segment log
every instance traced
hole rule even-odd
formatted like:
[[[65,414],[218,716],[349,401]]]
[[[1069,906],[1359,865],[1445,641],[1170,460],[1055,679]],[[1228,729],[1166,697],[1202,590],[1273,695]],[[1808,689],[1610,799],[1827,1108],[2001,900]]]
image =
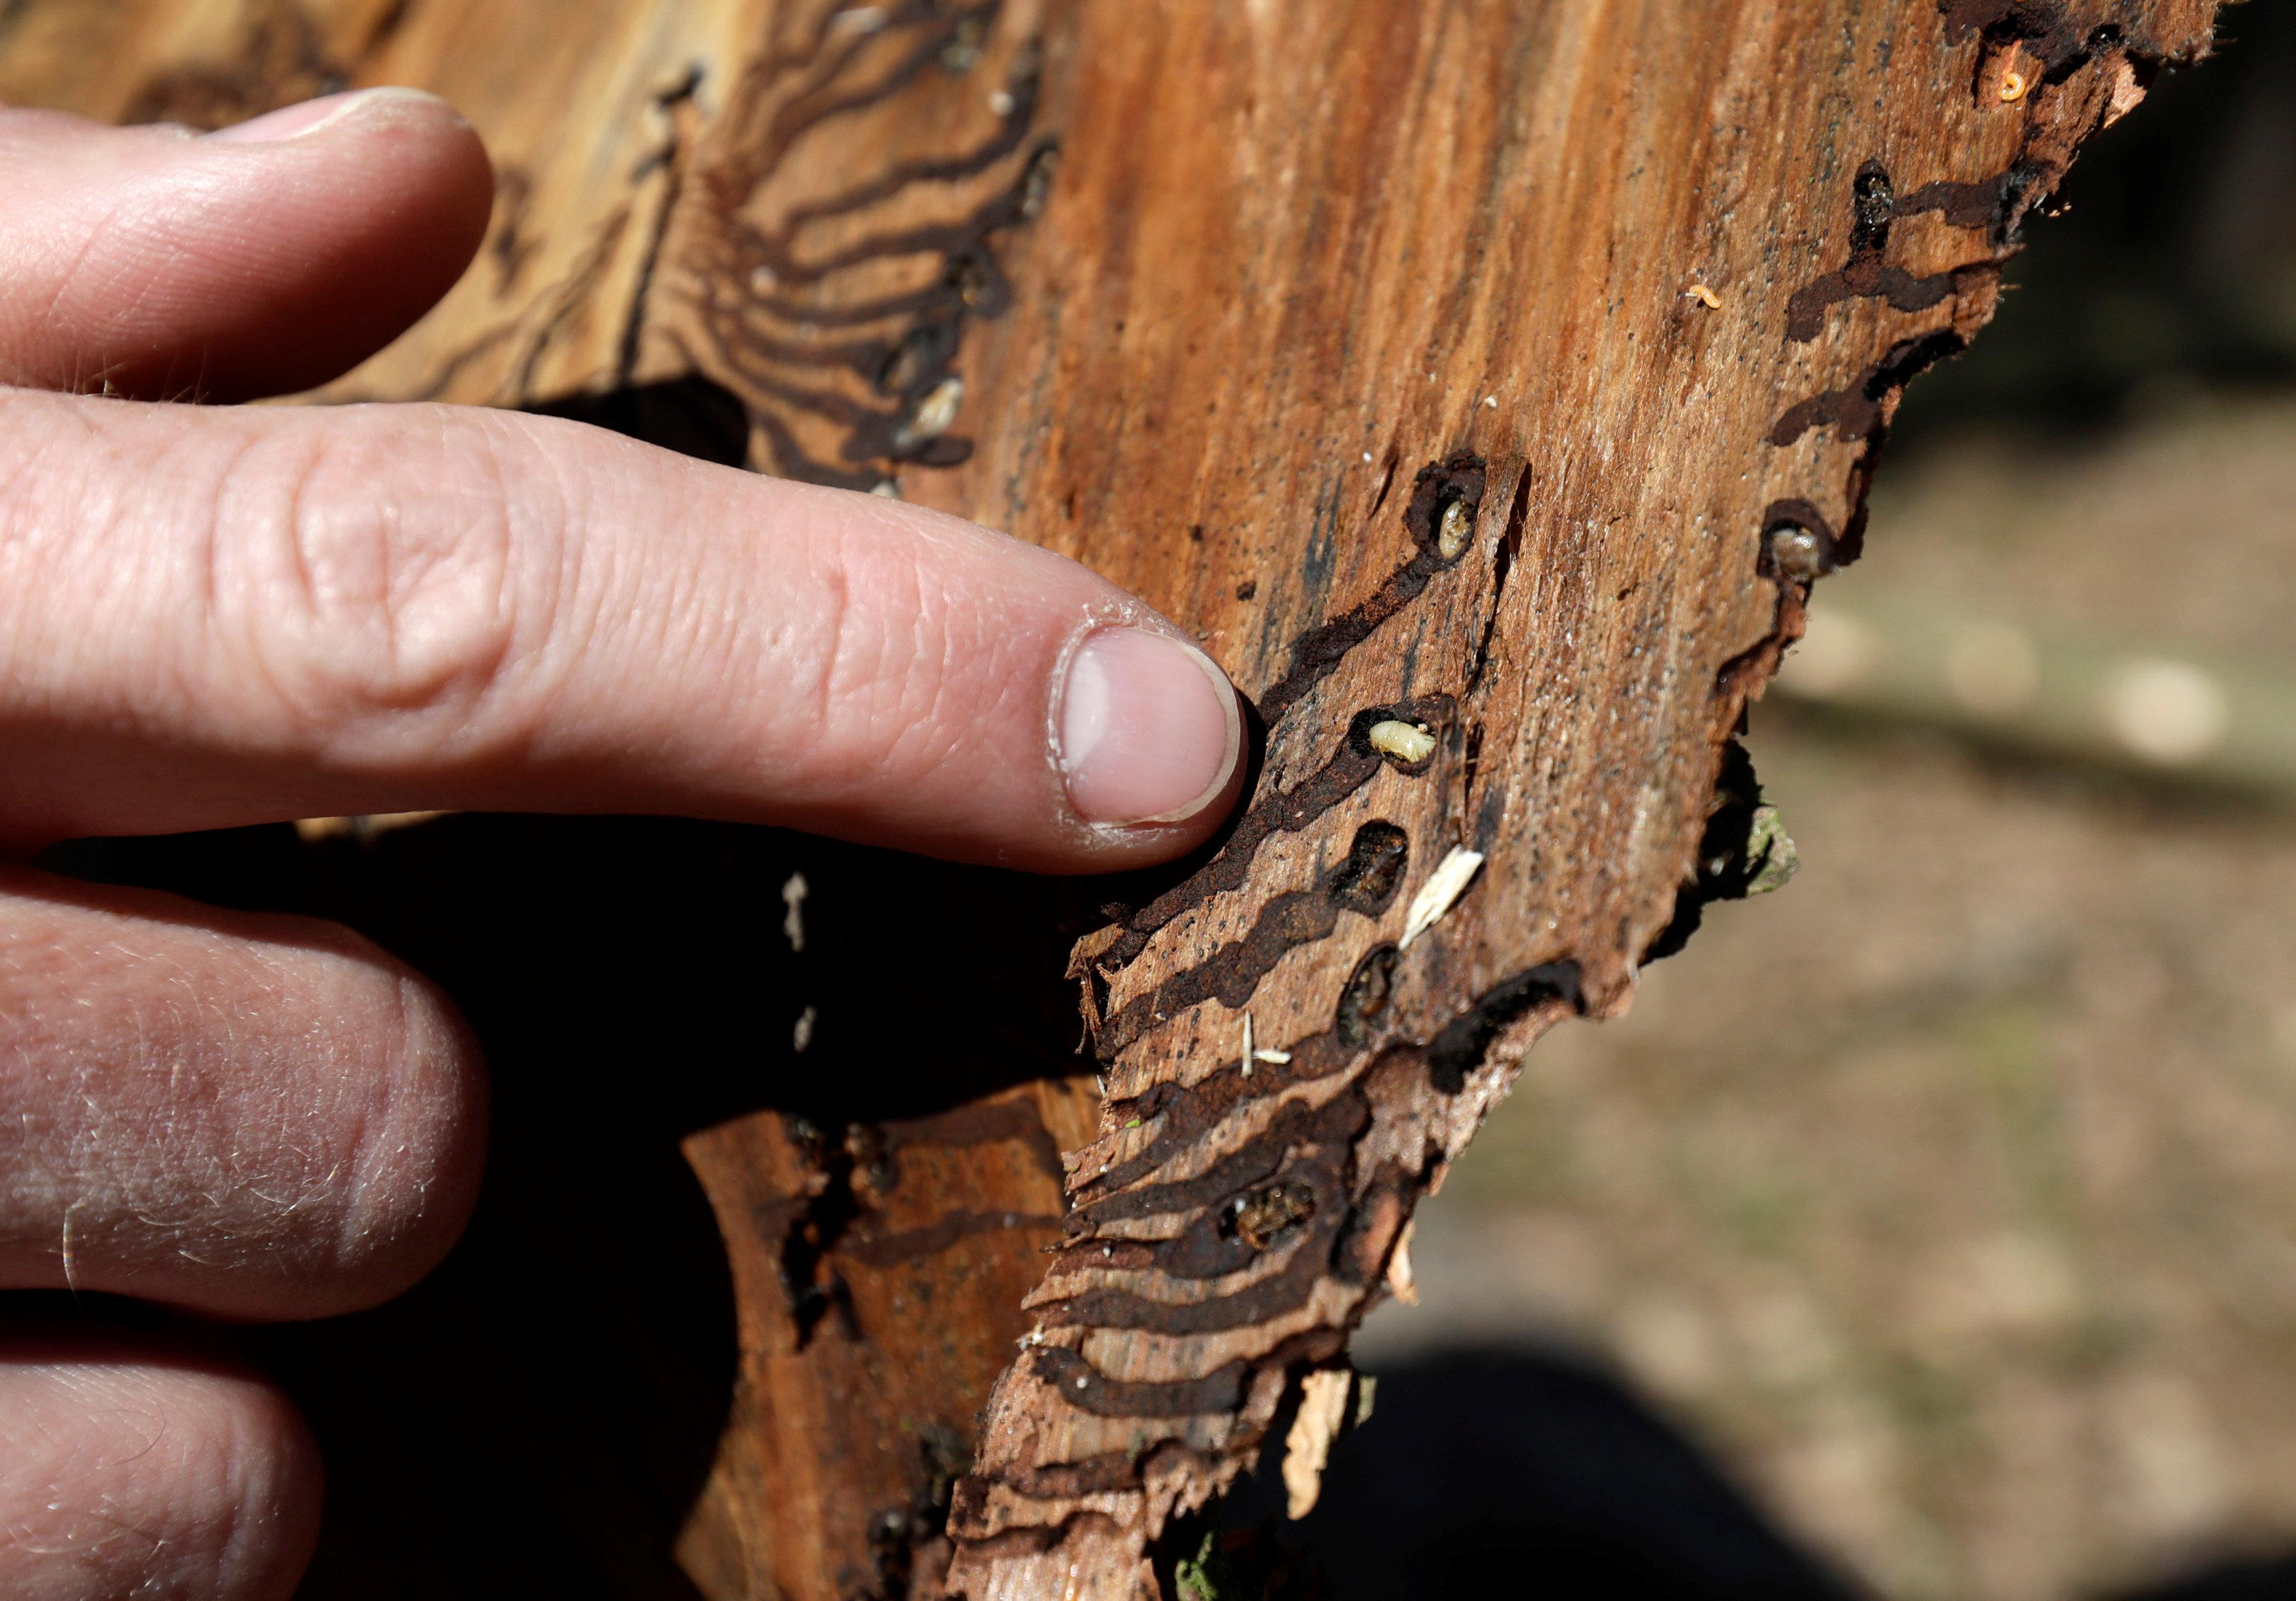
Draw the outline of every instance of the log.
[[[1858,554],[1866,490],[1902,386],[1965,344],[1995,309],[2002,266],[2087,135],[2133,108],[2155,73],[2207,53],[2211,0],[23,0],[0,15],[0,92],[111,114],[217,120],[336,82],[415,81],[456,98],[498,152],[503,203],[479,270],[416,333],[320,398],[421,397],[560,410],[726,461],[931,504],[1078,557],[1194,629],[1256,703],[1251,800],[1203,858],[1063,901],[989,874],[918,878],[831,851],[858,920],[820,970],[845,1019],[837,1061],[864,1073],[924,1050],[947,1056],[935,1104],[909,1116],[797,1108],[788,1061],[685,1144],[722,1227],[741,1326],[741,1383],[680,1556],[709,1597],[933,1594],[1002,1601],[1171,1595],[1207,1503],[1263,1459],[1302,1503],[1342,1422],[1349,1331],[1406,1278],[1409,1220],[1548,1026],[1623,1011],[1643,966],[1760,873],[1756,790],[1732,741],[1803,621],[1812,583]],[[1043,1007],[983,1005],[999,971],[1029,981],[1067,919],[1100,1093],[1086,1094]],[[870,930],[936,929],[967,955],[919,954],[893,979]],[[856,1020],[874,993],[914,986],[888,1018]],[[929,1298],[955,1321],[904,1319]]]

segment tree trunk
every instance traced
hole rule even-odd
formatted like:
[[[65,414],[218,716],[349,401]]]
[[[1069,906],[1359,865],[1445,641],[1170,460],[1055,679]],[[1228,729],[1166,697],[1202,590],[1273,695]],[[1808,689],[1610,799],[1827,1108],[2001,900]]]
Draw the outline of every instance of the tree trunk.
[[[738,1039],[745,1067],[663,1113],[708,1191],[731,1265],[740,1377],[677,1550],[702,1595],[807,1600],[933,1591],[943,1567],[973,1601],[1066,1601],[1169,1593],[1174,1523],[1278,1452],[1297,1506],[1346,1416],[1348,1333],[1407,1275],[1408,1221],[1548,1025],[1623,1011],[1640,966],[1773,864],[1734,734],[1800,627],[1811,582],[1857,554],[1865,490],[1900,388],[1986,322],[2020,227],[2089,135],[2209,44],[2211,0],[22,0],[0,12],[0,94],[115,115],[219,121],[343,82],[414,81],[454,97],[496,152],[503,199],[481,264],[435,317],[324,398],[433,398],[561,411],[758,469],[908,497],[1079,557],[1194,629],[1258,704],[1253,800],[1213,854],[1083,896],[741,831],[569,837],[655,876],[576,915],[677,917],[701,965],[779,943],[784,883],[797,906],[773,976],[680,994],[708,1049]],[[656,966],[572,956],[554,924],[505,972],[470,951],[449,976],[510,1063],[552,1039],[554,1071],[690,1025],[566,1030],[559,1006],[610,1014]],[[402,950],[479,890],[422,858],[456,846],[343,842],[307,902],[343,915],[346,883],[397,906]],[[1070,932],[1095,1063],[1048,986]],[[439,833],[506,854],[520,825],[462,819]],[[1780,1004],[1824,974],[1778,973]]]

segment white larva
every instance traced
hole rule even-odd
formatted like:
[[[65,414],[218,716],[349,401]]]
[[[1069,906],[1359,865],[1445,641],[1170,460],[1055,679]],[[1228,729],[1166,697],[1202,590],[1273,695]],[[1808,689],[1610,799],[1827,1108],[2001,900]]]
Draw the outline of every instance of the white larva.
[[[1436,749],[1436,741],[1431,732],[1423,727],[1398,719],[1390,719],[1377,723],[1369,730],[1368,738],[1374,748],[1406,764],[1414,764],[1429,758]]]
[[[1439,521],[1437,544],[1439,554],[1446,561],[1455,560],[1464,552],[1473,538],[1476,507],[1465,500],[1453,500],[1445,506]]]

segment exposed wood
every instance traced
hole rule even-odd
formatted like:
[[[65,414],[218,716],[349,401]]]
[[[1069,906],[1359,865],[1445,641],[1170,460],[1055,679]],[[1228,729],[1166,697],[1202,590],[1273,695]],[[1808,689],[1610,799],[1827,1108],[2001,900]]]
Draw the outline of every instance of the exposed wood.
[[[1154,1595],[1161,1535],[1291,1431],[1303,1380],[1342,1362],[1348,1332],[1390,1282],[1409,1214],[1554,1021],[1621,1011],[1641,966],[1729,876],[1728,741],[1801,624],[1810,582],[1856,555],[1874,454],[1904,382],[1964,342],[1993,311],[2000,264],[2087,135],[2134,105],[2154,70],[2206,49],[2210,0],[1422,1],[935,0],[600,0],[594,4],[29,0],[0,26],[0,88],[23,95],[48,51],[87,59],[66,96],[100,112],[257,103],[324,78],[422,82],[458,99],[503,158],[504,205],[482,267],[439,315],[340,392],[553,406],[789,473],[907,495],[1079,556],[1194,628],[1257,702],[1265,734],[1252,803],[1215,857],[1111,892],[1122,904],[1076,955],[1109,1096],[1087,1140],[1048,1083],[944,1116],[1026,1104],[1070,1146],[1065,1218],[1023,1352],[1000,1380],[950,1521],[958,1589],[976,1601]],[[935,1384],[987,1371],[997,1297],[1020,1282],[1057,1205],[1024,1137],[886,1197],[865,1172],[879,1124],[835,1137],[767,1110],[689,1140],[735,1261],[746,1378],[687,1557],[707,1594],[836,1597],[892,1583],[902,1562],[869,1571],[859,1519],[882,1507],[898,1443],[813,1480],[809,1421],[893,1419],[908,1395],[874,1388],[906,1351],[893,1295],[812,1201],[872,1211],[859,1239],[941,1230],[965,1206],[1042,1223],[994,1233],[962,1359],[941,1359]],[[869,1303],[864,1355],[805,1333],[812,1293]],[[1456,851],[1484,860],[1439,896],[1426,887]],[[800,1283],[781,1269],[813,1237]]]

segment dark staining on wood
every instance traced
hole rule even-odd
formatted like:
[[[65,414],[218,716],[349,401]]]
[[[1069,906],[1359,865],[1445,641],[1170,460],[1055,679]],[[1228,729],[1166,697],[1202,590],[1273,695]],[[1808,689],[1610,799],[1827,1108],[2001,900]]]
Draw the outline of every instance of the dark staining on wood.
[[[2123,51],[2134,63],[2157,63],[2163,52],[2156,41],[2133,38],[2119,22],[2101,22],[2085,29],[2062,0],[1939,0],[1948,38],[1956,44],[1978,37],[1988,50],[2019,45],[2030,51],[2043,65],[2043,82],[2060,84],[2093,59],[2112,51]]]
[[[1358,1159],[1382,1106],[1401,1112],[1421,1085],[1457,1095],[1507,1026],[1541,1006],[1570,1009],[1580,1005],[1579,967],[1570,960],[1540,965],[1498,983],[1424,1044],[1398,1039],[1376,1047],[1399,953],[1382,945],[1351,974],[1332,1029],[1292,1045],[1291,1063],[1268,1064],[1250,1084],[1226,1073],[1187,1086],[1160,1081],[1135,1101],[1110,1106],[1112,1120],[1157,1124],[1145,1148],[1075,1187],[1075,1207],[1037,1307],[1041,1322],[1025,1366],[1062,1403],[1090,1416],[1142,1424],[1134,1451],[1113,1461],[1095,1457],[1089,1477],[1103,1490],[1140,1483],[1158,1449],[1187,1443],[1201,1420],[1238,1415],[1259,1383],[1336,1355],[1343,1334],[1312,1312],[1335,1293],[1358,1311],[1378,1287],[1413,1198],[1441,1152],[1436,1147],[1366,1170]],[[1217,1336],[1255,1328],[1280,1331],[1262,1354],[1152,1381],[1113,1377],[1071,1342],[1112,1331],[1164,1337]],[[1075,1493],[1067,1474],[1047,1481],[1034,1474],[998,1481],[1014,1493]],[[1164,1180],[1159,1174],[1209,1148],[1224,1153],[1199,1173]],[[983,1507],[959,1496],[957,1524],[977,1532]],[[1258,1435],[1228,1442],[1229,1454],[1250,1449]],[[1142,1238],[1138,1223],[1176,1221]]]
[[[1213,859],[1140,910],[1114,909],[1123,932],[1095,964],[1106,972],[1123,968],[1137,958],[1158,932],[1194,907],[1242,886],[1259,848],[1275,834],[1303,832],[1363,787],[1389,759],[1372,748],[1368,732],[1377,722],[1392,718],[1439,727],[1450,720],[1456,704],[1448,695],[1437,694],[1358,713],[1332,759],[1288,791],[1280,791],[1255,803],[1243,816]]]
[[[1854,179],[1849,258],[1840,270],[1823,275],[1796,292],[1787,304],[1786,335],[1791,341],[1808,344],[1824,333],[1827,312],[1835,305],[1853,299],[1881,299],[1896,310],[1910,313],[1931,310],[1972,285],[1972,276],[1988,282],[1998,268],[1991,260],[1918,275],[1886,259],[1897,204],[1888,172],[1869,162]]]
[[[1839,531],[1807,497],[1775,501],[1765,514],[1759,570],[1767,578],[1804,584],[1855,560],[1863,543],[1866,495],[1899,397],[1915,376],[1966,348],[1960,308],[1964,297],[1988,308],[2003,258],[2013,246],[2017,223],[2052,180],[2048,168],[2022,156],[1994,178],[1978,184],[1931,183],[1901,198],[1886,170],[1874,161],[1861,166],[1851,185],[1850,259],[1845,267],[1799,290],[1787,303],[1788,340],[1807,344],[1823,333],[1829,308],[1846,299],[1879,297],[1901,312],[1920,312],[1952,302],[1956,309],[1948,324],[1898,340],[1845,386],[1803,399],[1777,417],[1766,438],[1774,447],[1789,448],[1815,429],[1831,427],[1837,439],[1859,447],[1849,468],[1845,501],[1852,509],[1849,523]],[[1899,218],[1934,211],[1954,227],[1987,231],[1988,257],[1920,277],[1886,261],[1894,224]],[[1770,659],[1759,647],[1725,669],[1725,682],[1734,682],[1745,663]]]
[[[1844,442],[1880,443],[1898,395],[1915,376],[1967,348],[1964,337],[1949,327],[1897,342],[1878,360],[1866,367],[1850,385],[1805,400],[1782,415],[1767,437],[1772,445],[1785,448],[1813,429],[1830,426]]]
[[[1061,1216],[950,1208],[925,1225],[896,1232],[883,1229],[875,1204],[893,1195],[900,1184],[899,1154],[905,1148],[1017,1143],[1056,1184],[1064,1175],[1057,1145],[1028,1102],[1005,1100],[969,1104],[931,1116],[877,1122],[848,1121],[840,1129],[804,1114],[785,1116],[781,1126],[806,1178],[800,1194],[758,1207],[759,1234],[779,1241],[778,1272],[797,1348],[801,1351],[830,1319],[847,1338],[865,1338],[837,1263],[844,1260],[882,1269],[939,1254],[970,1236],[1013,1230],[1057,1227]]]
[[[1128,1452],[1111,1452],[1075,1461],[1047,1463],[1016,1475],[1011,1482],[1024,1494],[1038,1499],[1054,1499],[1093,1495],[1136,1486],[1144,1466]],[[1149,1453],[1148,1464],[1194,1458],[1196,1454],[1169,1441]],[[958,1487],[957,1500],[962,1507],[969,1492],[978,1492],[985,1487],[973,1483]]]
[[[1050,1226],[1060,1154],[1028,1109],[787,1128],[780,1108],[694,1150],[745,1268],[760,1389],[726,1462],[708,1592],[818,1598],[920,1592],[938,1577],[946,1506],[964,1590],[1015,1600],[1132,1601],[1142,1547],[1251,1458],[1305,1367],[1330,1363],[1374,1296],[1410,1210],[1543,1018],[1622,1003],[1638,932],[1730,892],[1742,787],[1725,741],[1800,623],[1810,582],[1857,554],[1864,488],[1900,386],[1983,322],[2021,218],[2051,193],[2082,135],[2129,104],[2161,58],[2205,51],[2201,0],[1807,0],[1766,53],[1695,71],[1653,71],[1645,50],[1570,55],[1537,46],[1540,7],[1482,6],[1491,73],[1451,74],[1431,115],[1411,86],[1441,80],[1448,9],[1394,4],[1379,30],[1296,7],[1281,51],[1250,52],[1239,8],[1205,0],[1157,10],[944,0],[764,7],[599,0],[566,15],[632,14],[621,38],[669,43],[642,81],[673,83],[668,184],[648,149],[613,167],[646,187],[566,201],[599,149],[526,109],[484,318],[429,333],[423,381],[448,398],[558,406],[578,390],[688,383],[649,397],[704,415],[713,456],[864,489],[934,468],[933,501],[1106,566],[1194,628],[1268,591],[1285,653],[1260,701],[1267,752],[1255,801],[1217,850],[1077,948],[1085,977],[1151,1006],[1117,1017],[1097,1040],[1115,1095],[1080,1147],[1059,1227]],[[923,1283],[954,1306],[1004,1229],[1058,1242],[1032,1305],[1042,1320],[985,1416],[978,1476],[950,1491],[977,1395],[938,1448],[902,1420],[898,1468],[830,1509],[847,1479],[765,1424],[784,1396],[860,1397],[895,1364],[965,1338],[953,1323],[904,1349],[888,1284],[945,1252],[950,1271]],[[1367,261],[1383,239],[1605,238],[1733,286],[1703,355],[1657,341],[1607,251],[1521,268],[1506,250],[1430,255],[1450,310],[1431,322],[1411,300],[1352,300],[1299,257],[1312,195],[1232,181],[1242,139],[1260,172],[1327,155],[1358,169]],[[268,108],[357,60],[357,28],[298,31],[323,5],[238,0],[199,8],[211,44],[266,18],[260,94],[186,77],[146,100],[205,122]],[[1890,156],[1841,175],[1834,237],[1791,297],[1763,227],[1713,227],[1712,194],[1773,193],[1800,215],[1840,150]],[[1492,854],[1484,891],[1406,955],[1374,927],[1451,840]],[[1201,439],[1164,415],[1145,462],[1132,396],[1168,378],[1265,399]],[[1456,423],[1497,359],[1529,374],[1586,373],[1537,406]],[[1021,268],[1063,146],[1077,152],[1056,272]],[[1624,774],[1660,785],[1657,842],[1630,862],[1612,853]],[[1244,1075],[1233,1017],[1173,1012],[1217,1001],[1308,1031]],[[1245,303],[1334,338],[1222,338],[1217,373],[1200,354],[1222,316]],[[1261,526],[1269,482],[1320,485],[1299,521],[1246,548],[1202,531]],[[1633,148],[1682,153],[1586,185],[1545,182],[1551,160],[1605,160],[1623,128]],[[414,0],[393,62],[461,36],[445,0]],[[1321,119],[1337,81],[1379,98],[1378,145]],[[1708,52],[1730,26],[1690,7],[1648,37],[1650,49]],[[1368,746],[1376,719],[1434,729],[1438,751],[1412,765]],[[1665,429],[1686,375],[1736,432]],[[1550,497],[1453,450],[1472,436],[1494,463],[1561,462]],[[1621,473],[1578,449],[1598,421],[1649,447]],[[1505,150],[1478,144],[1534,98],[1558,116]],[[1493,175],[1488,188],[1414,185],[1431,157]],[[1340,473],[1303,416],[1381,457]],[[1029,1154],[963,1170],[947,1146],[1020,1139]],[[1720,541],[1655,510],[1726,505]],[[1832,481],[1768,483],[1773,447]],[[1263,883],[1275,838],[1316,868]],[[1172,59],[1223,63],[1168,94]],[[922,1012],[885,1030],[912,1041],[945,1024]],[[1383,554],[1349,563],[1343,539],[1367,528]],[[1716,127],[1767,126],[1777,138],[1716,143]],[[1195,913],[1218,914],[1218,936],[1179,937]],[[857,1400],[854,1438],[888,1428]],[[1966,70],[1973,99],[1933,94]]]
[[[522,167],[505,161],[497,164],[496,182],[496,209],[492,238],[484,250],[495,270],[496,293],[505,295],[516,292],[521,287],[528,263],[539,242],[529,233],[527,219],[534,192],[533,176]]]
[[[1392,824],[1375,820],[1358,828],[1347,858],[1327,874],[1319,887],[1278,894],[1265,903],[1247,935],[1172,977],[1117,1014],[1100,1031],[1099,1045],[1104,1054],[1121,1050],[1159,1022],[1210,999],[1234,1009],[1243,1006],[1269,972],[1291,951],[1329,937],[1338,927],[1343,911],[1372,918],[1382,915],[1394,899],[1409,859],[1408,838]]]
[[[669,232],[681,209],[692,166],[699,113],[695,102],[705,76],[700,64],[693,64],[653,93],[654,106],[668,131],[662,146],[649,158],[640,176],[660,171],[665,176],[665,193],[646,234],[644,258],[639,267],[637,286],[623,317],[617,359],[615,389],[626,390],[634,385],[642,354],[647,318]],[[505,230],[515,226],[516,218],[505,219]],[[746,436],[742,460],[734,465],[747,463]]]
[[[1252,1366],[1240,1359],[1199,1378],[1147,1383],[1115,1381],[1102,1375],[1082,1357],[1066,1349],[1051,1347],[1037,1350],[1029,1359],[1037,1375],[1054,1389],[1070,1407],[1101,1416],[1140,1420],[1173,1419],[1234,1412],[1242,1403]]]
[[[970,458],[972,443],[953,432],[965,395],[955,368],[968,322],[1003,316],[1013,301],[996,248],[1000,236],[1037,217],[1048,201],[1059,157],[1055,143],[1031,136],[1041,99],[1039,54],[1033,43],[1015,52],[987,136],[941,157],[910,160],[766,221],[756,215],[760,198],[798,143],[844,119],[857,119],[939,75],[971,73],[1001,5],[993,2],[954,10],[931,0],[906,0],[865,29],[838,29],[835,13],[824,16],[810,51],[769,53],[745,72],[692,178],[699,200],[679,261],[697,324],[687,355],[736,390],[750,406],[765,468],[787,477],[854,489],[882,489],[901,466],[951,467]],[[991,185],[968,213],[948,221],[903,224],[845,243],[851,225],[925,190],[975,188]],[[889,288],[888,269],[905,263],[911,286]],[[808,250],[808,234],[827,234],[841,242]]]
[[[1127,1248],[1128,1262],[1177,1280],[1201,1281],[1225,1277],[1250,1266],[1283,1235],[1321,1215],[1326,1234],[1348,1206],[1349,1151],[1371,1121],[1371,1107],[1360,1093],[1347,1086],[1317,1106],[1298,1097],[1278,1104],[1250,1137],[1201,1174],[1163,1183],[1133,1182],[1079,1207],[1062,1247],[1053,1285],[1062,1288],[1064,1270],[1089,1274],[1114,1259],[1093,1249],[1114,1225],[1143,1219],[1186,1218],[1186,1226],[1169,1236],[1144,1242],[1118,1231],[1108,1237]],[[1289,1291],[1272,1290],[1281,1274],[1207,1301],[1147,1301],[1126,1292],[1095,1286],[1059,1293],[1047,1303],[1046,1324],[1155,1329],[1172,1332],[1240,1326],[1257,1318],[1239,1315],[1246,1306],[1273,1307]],[[1244,1100],[1215,1094],[1184,1111],[1178,1121],[1209,1128],[1226,1119]],[[1292,1290],[1313,1285],[1315,1252],[1303,1245],[1286,1258]],[[1179,1150],[1159,1136],[1155,1170]]]
[[[1152,1185],[1143,1182],[1185,1151],[1186,1145],[1250,1099],[1232,1077],[1224,1076],[1185,1088],[1162,1084],[1133,1103],[1118,1103],[1117,1110],[1138,1109],[1161,1120],[1153,1141],[1134,1157],[1078,1188],[1062,1250],[1076,1256],[1081,1245],[1099,1240],[1099,1229],[1112,1222],[1210,1209],[1275,1174],[1291,1145],[1319,1138],[1338,1138],[1360,1128],[1360,1119],[1332,1103],[1319,1109],[1297,1100],[1275,1103],[1267,1121],[1252,1138],[1193,1176]],[[1327,1080],[1346,1071],[1349,1059],[1341,1052],[1295,1047],[1289,1069],[1271,1064],[1258,1096],[1263,1104],[1282,1089]]]
[[[1460,456],[1426,466],[1419,474],[1405,513],[1405,525],[1418,549],[1361,604],[1308,632],[1293,644],[1285,676],[1259,697],[1258,709],[1268,724],[1276,724],[1295,703],[1328,677],[1354,648],[1423,593],[1436,573],[1457,562],[1472,546],[1472,530],[1480,513],[1486,485],[1486,467],[1480,456]],[[1453,544],[1446,554],[1445,529],[1452,531]],[[1462,528],[1469,531],[1464,543],[1457,538]]]
[[[1012,1142],[1026,1150],[1039,1170],[1057,1183],[1065,1177],[1060,1147],[1035,1110],[1024,1102],[1007,1099],[971,1103],[925,1117],[893,1121],[877,1126],[890,1154],[914,1147],[959,1147]]]
[[[1218,1334],[1253,1327],[1301,1309],[1330,1270],[1329,1252],[1315,1249],[1319,1239],[1328,1247],[1344,1210],[1328,1213],[1326,1226],[1302,1236],[1296,1248],[1282,1253],[1283,1266],[1251,1281],[1246,1287],[1218,1295],[1173,1300],[1103,1286],[1083,1289],[1047,1306],[1041,1315],[1044,1328],[1143,1331],[1166,1335]],[[1207,1279],[1242,1270],[1267,1251],[1240,1237],[1216,1237],[1230,1210],[1225,1207],[1211,1216],[1198,1216],[1149,1266],[1166,1281]],[[1210,1260],[1227,1263],[1222,1270],[1204,1271]],[[1303,1220],[1313,1214],[1315,1203],[1310,1191]]]
[[[250,10],[234,46],[213,62],[183,66],[152,77],[132,97],[120,120],[129,123],[170,123],[202,130],[216,130],[291,103],[342,91],[352,81],[352,64],[331,53],[318,24],[297,0],[273,0]]]
[[[1359,959],[1342,988],[1335,1010],[1333,1031],[1342,1045],[1357,1049],[1368,1042],[1379,1027],[1390,1000],[1400,953],[1393,944],[1380,944]]]
[[[873,1267],[887,1268],[942,1252],[961,1241],[973,1236],[1020,1228],[1039,1229],[1058,1227],[1062,1219],[1058,1215],[1048,1215],[954,1210],[943,1213],[929,1225],[893,1234],[849,1233],[839,1240],[837,1253]]]
[[[1580,969],[1578,963],[1567,960],[1538,965],[1513,975],[1480,998],[1472,1008],[1448,1024],[1426,1047],[1426,1065],[1430,1082],[1440,1094],[1456,1095],[1464,1088],[1468,1075],[1481,1065],[1491,1045],[1504,1028],[1540,1005],[1561,1001],[1577,1008],[1580,999]]]
[[[2039,163],[2020,160],[1992,177],[1977,183],[1932,182],[1906,196],[1898,205],[1898,216],[1909,216],[1934,212],[1954,227],[1986,231],[1995,249],[2005,249],[2018,242],[2018,224],[2033,207],[2046,202],[2050,174]]]

